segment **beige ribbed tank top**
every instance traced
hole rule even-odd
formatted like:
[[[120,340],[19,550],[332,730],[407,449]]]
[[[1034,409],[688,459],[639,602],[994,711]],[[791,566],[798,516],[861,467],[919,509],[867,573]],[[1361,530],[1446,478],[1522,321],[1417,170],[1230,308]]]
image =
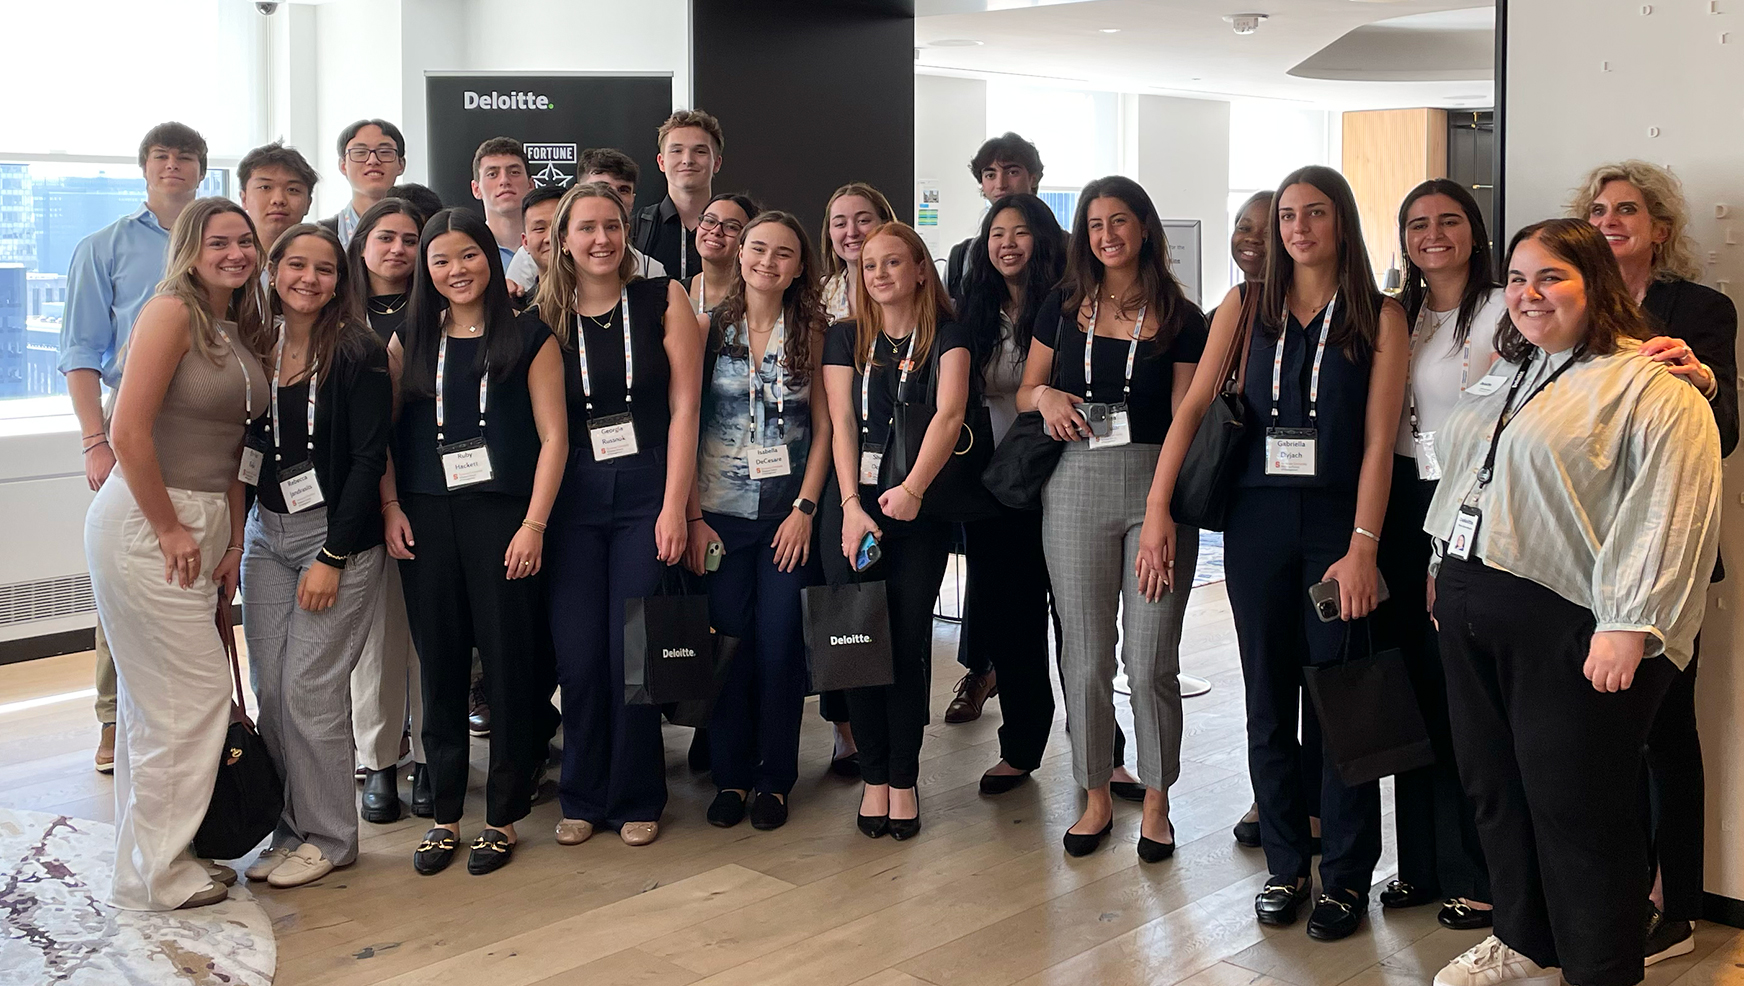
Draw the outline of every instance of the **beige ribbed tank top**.
[[[243,348],[220,344],[221,360],[217,362],[192,348],[183,356],[168,387],[152,434],[165,487],[206,492],[225,492],[237,475],[247,423],[265,411],[269,398],[269,382],[259,361]],[[220,320],[216,324],[233,343],[238,339],[234,323]]]

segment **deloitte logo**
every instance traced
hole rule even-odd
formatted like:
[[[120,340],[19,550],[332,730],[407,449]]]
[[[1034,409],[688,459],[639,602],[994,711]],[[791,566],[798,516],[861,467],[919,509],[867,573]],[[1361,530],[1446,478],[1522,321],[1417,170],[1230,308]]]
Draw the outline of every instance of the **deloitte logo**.
[[[666,659],[683,658],[694,658],[698,655],[695,650],[687,647],[680,647],[676,648],[664,648],[662,651],[662,657]]]
[[[463,94],[463,108],[467,110],[546,110],[555,108],[555,104],[545,95],[527,91],[512,91],[505,94],[494,91],[482,94],[467,90]]]
[[[849,634],[847,635],[830,635],[829,640],[830,646],[839,646],[861,644],[870,644],[873,639],[867,634]]]

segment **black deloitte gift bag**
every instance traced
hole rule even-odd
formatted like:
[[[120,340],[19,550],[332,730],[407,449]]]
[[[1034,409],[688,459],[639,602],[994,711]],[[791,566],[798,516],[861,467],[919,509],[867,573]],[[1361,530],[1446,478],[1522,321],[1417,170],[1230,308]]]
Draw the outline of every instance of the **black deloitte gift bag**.
[[[860,687],[884,686],[894,683],[889,616],[885,582],[861,582],[856,579],[845,584],[812,586],[802,591],[802,612],[810,690],[814,693]]]
[[[691,590],[677,566],[668,566],[656,595],[625,600],[624,654],[625,698],[626,705],[652,705],[712,700],[716,694],[716,654],[723,647],[709,621],[707,594]]]

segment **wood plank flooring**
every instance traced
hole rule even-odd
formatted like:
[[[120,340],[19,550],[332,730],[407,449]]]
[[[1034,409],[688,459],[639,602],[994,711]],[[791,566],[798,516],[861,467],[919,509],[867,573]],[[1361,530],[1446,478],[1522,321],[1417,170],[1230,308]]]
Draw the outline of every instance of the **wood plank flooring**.
[[[1184,669],[1212,680],[1213,692],[1188,701],[1182,772],[1170,795],[1180,849],[1171,861],[1147,867],[1136,862],[1139,808],[1119,803],[1113,839],[1094,856],[1071,860],[1060,849],[1060,836],[1080,812],[1060,717],[1035,781],[999,798],[980,797],[975,781],[997,758],[998,698],[977,723],[947,726],[941,717],[957,675],[954,625],[935,623],[934,723],[928,727],[920,784],[924,832],[910,843],[864,839],[853,827],[859,785],[829,776],[830,730],[808,705],[799,781],[788,825],[774,832],[711,829],[702,818],[714,788],[684,766],[690,730],[667,727],[669,805],[657,843],[632,850],[608,832],[577,848],[553,843],[556,804],[543,805],[518,827],[522,841],[512,866],[488,877],[471,878],[460,865],[434,878],[418,877],[408,859],[427,824],[421,818],[363,828],[361,859],[316,884],[286,892],[255,885],[279,936],[279,983],[285,986],[472,986],[1065,986],[1425,986],[1444,963],[1483,936],[1441,929],[1431,908],[1372,913],[1364,929],[1346,942],[1321,945],[1296,928],[1264,930],[1252,918],[1251,899],[1267,876],[1261,853],[1236,846],[1228,830],[1249,804],[1241,678],[1226,598],[1220,584],[1195,590],[1182,649]],[[111,780],[89,769],[95,734],[88,697],[30,704],[90,688],[90,654],[0,666],[0,805],[109,821],[113,815]],[[1704,923],[1694,953],[1649,969],[1649,986],[1744,984],[1744,934]],[[483,741],[477,742],[466,835],[482,823]],[[1395,873],[1390,813],[1377,890]]]

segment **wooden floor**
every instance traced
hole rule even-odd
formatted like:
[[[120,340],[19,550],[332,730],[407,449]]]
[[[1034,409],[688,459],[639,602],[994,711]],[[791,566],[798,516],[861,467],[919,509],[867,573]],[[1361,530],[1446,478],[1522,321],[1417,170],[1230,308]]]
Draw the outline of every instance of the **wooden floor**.
[[[1252,919],[1251,900],[1267,876],[1261,852],[1237,847],[1228,830],[1249,805],[1240,674],[1222,585],[1196,590],[1183,647],[1183,667],[1215,683],[1209,695],[1188,700],[1182,775],[1171,793],[1180,849],[1172,860],[1150,867],[1136,861],[1139,808],[1117,802],[1115,834],[1102,851],[1081,860],[1064,856],[1059,838],[1081,810],[1059,721],[1035,782],[994,800],[979,796],[975,780],[997,760],[998,699],[976,723],[949,726],[939,719],[956,678],[954,626],[936,624],[934,724],[927,729],[920,784],[924,832],[909,843],[865,839],[853,827],[859,785],[827,775],[828,727],[807,708],[801,773],[788,825],[774,832],[709,827],[703,817],[714,788],[683,766],[690,730],[667,727],[670,803],[657,844],[632,850],[608,832],[579,847],[559,847],[550,837],[558,806],[542,805],[520,826],[521,844],[512,866],[487,877],[470,877],[459,864],[436,877],[419,877],[409,863],[426,821],[364,827],[359,863],[308,887],[284,891],[255,886],[278,931],[280,984],[476,984],[480,986],[729,986],[989,986],[1049,984],[1228,986],[1425,986],[1443,963],[1483,937],[1439,928],[1433,906],[1401,912],[1374,911],[1362,931],[1345,942],[1321,945],[1295,928],[1263,929]],[[0,805],[112,820],[111,782],[88,766],[95,733],[87,697],[18,709],[15,704],[89,688],[90,656],[75,655],[0,668]],[[1650,986],[1714,986],[1744,982],[1744,938],[1731,928],[1703,924],[1695,953],[1649,969]],[[466,835],[481,825],[482,743],[476,743]],[[1395,873],[1390,813],[1377,890]]]

